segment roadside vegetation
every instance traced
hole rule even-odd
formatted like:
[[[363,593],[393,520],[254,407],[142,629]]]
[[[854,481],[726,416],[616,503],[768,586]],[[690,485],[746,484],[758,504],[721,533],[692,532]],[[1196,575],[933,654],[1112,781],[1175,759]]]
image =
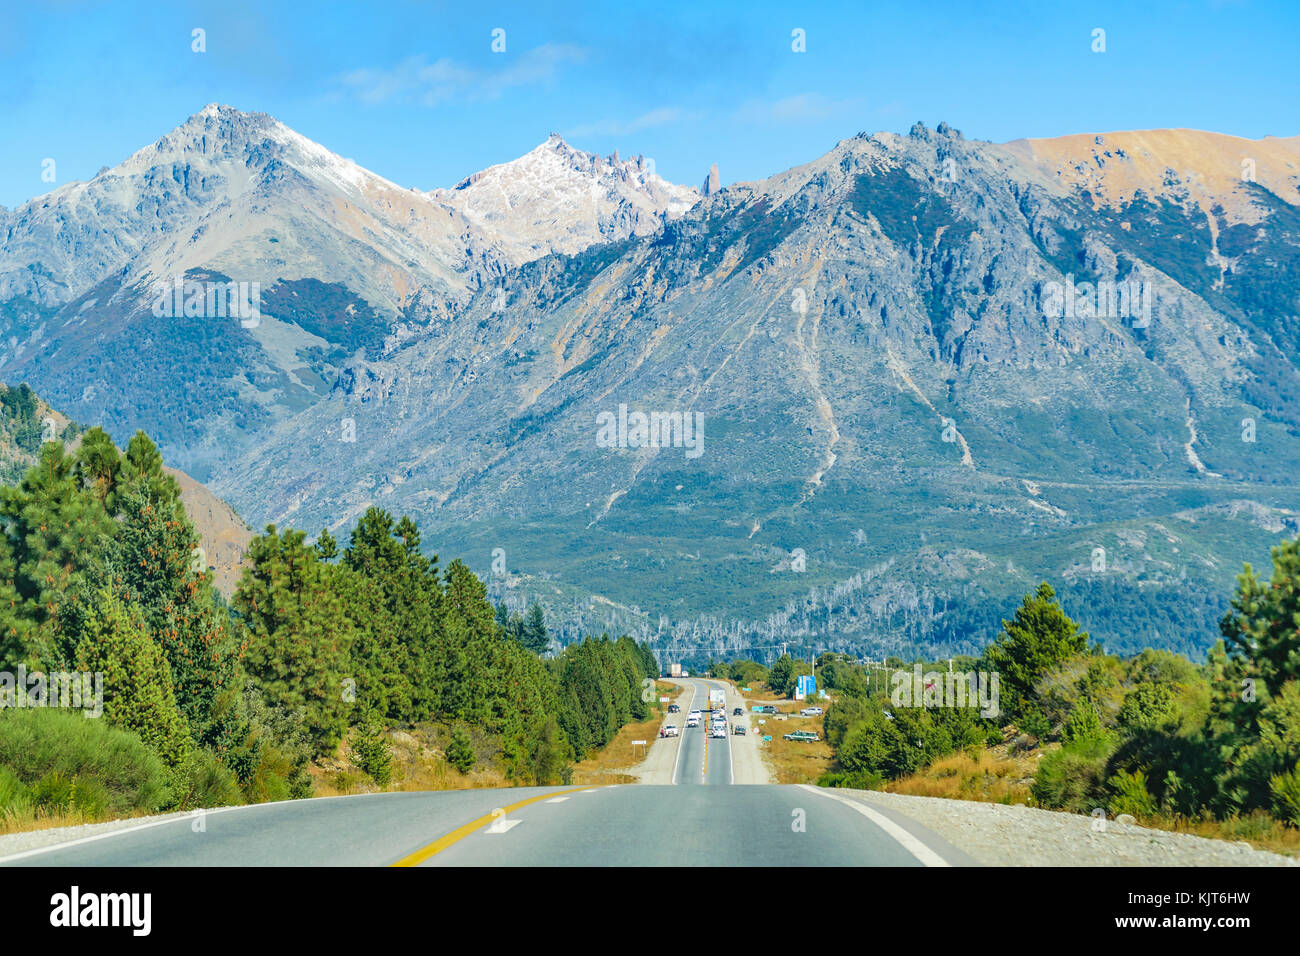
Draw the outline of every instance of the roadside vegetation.
[[[344,546],[324,530],[310,543],[303,531],[270,527],[252,541],[244,574],[228,604],[213,587],[174,479],[165,473],[158,449],[141,431],[121,454],[104,431],[91,428],[71,455],[60,442],[46,442],[18,484],[0,489],[0,786],[0,830],[371,789],[560,783],[571,776],[574,764],[602,751],[627,724],[648,721],[657,708],[657,662],[648,648],[628,638],[590,637],[543,658],[551,644],[541,606],[513,615],[489,602],[484,584],[459,560],[444,567],[424,553],[417,523],[373,507],[362,516]],[[24,674],[91,673],[102,676],[102,714],[91,717],[92,702],[50,708],[47,692],[16,687]]]
[[[1086,814],[1127,815],[1143,825],[1249,842],[1285,853],[1300,851],[1300,540],[1296,538],[1273,548],[1271,577],[1263,579],[1247,565],[1220,625],[1222,637],[1200,664],[1168,651],[1148,649],[1125,658],[1107,654],[1069,617],[1046,582],[1026,597],[981,656],[938,662],[890,660],[864,664],[840,654],[825,654],[816,661],[817,684],[831,695],[820,728],[831,754],[819,784],[1035,806]],[[979,707],[944,705],[941,689],[948,670],[998,677],[998,714],[983,716]],[[796,675],[813,671],[810,663],[782,656],[763,679],[771,692],[789,694]],[[793,749],[774,740],[767,750],[783,780],[798,777],[800,767],[784,755]],[[925,692],[918,701],[899,690],[912,685],[918,663]],[[709,671],[722,676],[754,662],[712,663]]]

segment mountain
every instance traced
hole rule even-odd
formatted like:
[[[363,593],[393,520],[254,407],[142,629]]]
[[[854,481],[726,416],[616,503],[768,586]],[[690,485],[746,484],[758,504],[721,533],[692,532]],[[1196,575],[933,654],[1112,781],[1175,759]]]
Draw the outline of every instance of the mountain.
[[[460,258],[445,270],[464,282],[435,288],[432,260],[410,281],[431,304],[394,316],[355,292],[347,275],[272,280],[259,328],[187,333],[185,361],[167,353],[161,330],[130,352],[137,377],[96,377],[125,429],[146,419],[159,390],[180,395],[153,419],[169,458],[206,449],[204,481],[254,519],[344,530],[371,504],[414,515],[438,551],[467,558],[509,602],[540,597],[557,634],[624,629],[674,652],[767,653],[773,645],[935,653],[978,650],[1023,593],[1046,578],[1062,593],[1067,609],[1113,652],[1152,644],[1197,653],[1211,643],[1236,571],[1300,525],[1294,464],[1300,457],[1298,139],[1250,141],[1182,130],[988,144],[917,124],[908,135],[858,134],[812,162],[760,181],[695,192],[657,183],[639,161],[583,159],[556,140],[448,190],[421,195],[464,221]],[[60,308],[55,344],[37,335],[20,364],[40,387],[74,395],[101,357],[150,325],[138,317],[108,328],[104,304],[83,297]],[[678,427],[659,448],[639,440],[638,413]],[[303,248],[301,216],[281,232],[286,254]],[[1255,160],[1253,177],[1240,177],[1242,151]]]
[[[40,383],[41,393],[83,420],[101,422],[116,435],[142,427],[159,438],[170,457],[202,480],[219,462],[244,451],[250,435],[319,401],[353,355],[380,356],[395,341],[437,333],[474,291],[530,258],[645,232],[690,205],[695,191],[669,185],[639,162],[606,161],[572,149],[554,138],[516,163],[486,171],[445,195],[400,187],[323,148],[266,115],[211,104],[165,137],[86,183],[70,183],[7,214],[0,244],[0,376]],[[201,315],[155,315],[160,282],[169,286],[179,277],[212,283],[239,282],[260,287],[260,315],[256,322],[213,321]],[[549,194],[537,185],[567,171],[565,192]]]
[[[450,189],[435,189],[427,195],[453,209],[473,225],[474,246],[503,257],[513,266],[553,253],[572,255],[598,243],[656,233],[667,220],[683,214],[700,199],[696,190],[668,183],[654,172],[653,164],[640,155],[634,160],[621,160],[616,153],[607,159],[572,148],[553,132],[543,144],[516,160],[475,173]]]

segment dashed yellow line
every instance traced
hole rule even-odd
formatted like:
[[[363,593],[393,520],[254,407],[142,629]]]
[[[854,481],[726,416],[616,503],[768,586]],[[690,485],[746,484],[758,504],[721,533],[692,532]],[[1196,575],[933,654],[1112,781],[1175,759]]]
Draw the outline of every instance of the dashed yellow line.
[[[495,811],[462,826],[392,864],[393,867],[412,867],[417,866],[463,839],[467,836],[498,819],[500,815],[507,815],[512,812],[539,801],[561,795],[597,789],[593,786],[555,792],[549,792],[500,808],[500,814]]]

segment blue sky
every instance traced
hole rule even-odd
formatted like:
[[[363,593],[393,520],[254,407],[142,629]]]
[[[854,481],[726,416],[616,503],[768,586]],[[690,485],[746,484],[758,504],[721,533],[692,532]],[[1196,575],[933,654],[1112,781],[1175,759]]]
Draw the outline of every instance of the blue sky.
[[[1194,127],[1250,137],[1300,134],[1300,2],[1105,2],[709,3],[486,3],[386,2],[301,4],[231,0],[208,3],[14,3],[8,1],[0,33],[0,204],[11,207],[53,188],[41,180],[42,160],[56,159],[57,184],[89,177],[163,135],[211,101],[270,113],[312,139],[403,185],[431,189],[530,150],[556,130],[579,149],[647,155],[668,179],[697,186],[715,161],[724,183],[759,178],[814,158],[861,129],[905,131],[915,121],[948,122],[969,137],[992,140],[1153,127]],[[191,52],[193,29],[206,31],[206,53]],[[1105,29],[1106,52],[1091,51],[1095,28]],[[490,49],[495,28],[505,29],[505,53]],[[804,30],[806,53],[791,50],[794,29]]]

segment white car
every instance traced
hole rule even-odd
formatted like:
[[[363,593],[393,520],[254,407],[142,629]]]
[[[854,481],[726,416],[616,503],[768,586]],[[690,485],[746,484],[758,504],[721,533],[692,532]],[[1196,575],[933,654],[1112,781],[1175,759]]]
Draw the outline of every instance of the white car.
[[[823,714],[823,709],[819,707],[809,707],[801,710],[801,716],[805,717],[820,716]]]
[[[666,725],[663,729],[664,731],[663,736],[668,737],[675,737],[679,736],[679,731],[677,725]]]
[[[726,730],[724,726],[715,724],[711,730],[710,735],[711,738],[725,738],[727,735]]]
[[[686,722],[687,729],[688,728],[698,727],[700,724],[700,718],[693,716],[689,716]]]

